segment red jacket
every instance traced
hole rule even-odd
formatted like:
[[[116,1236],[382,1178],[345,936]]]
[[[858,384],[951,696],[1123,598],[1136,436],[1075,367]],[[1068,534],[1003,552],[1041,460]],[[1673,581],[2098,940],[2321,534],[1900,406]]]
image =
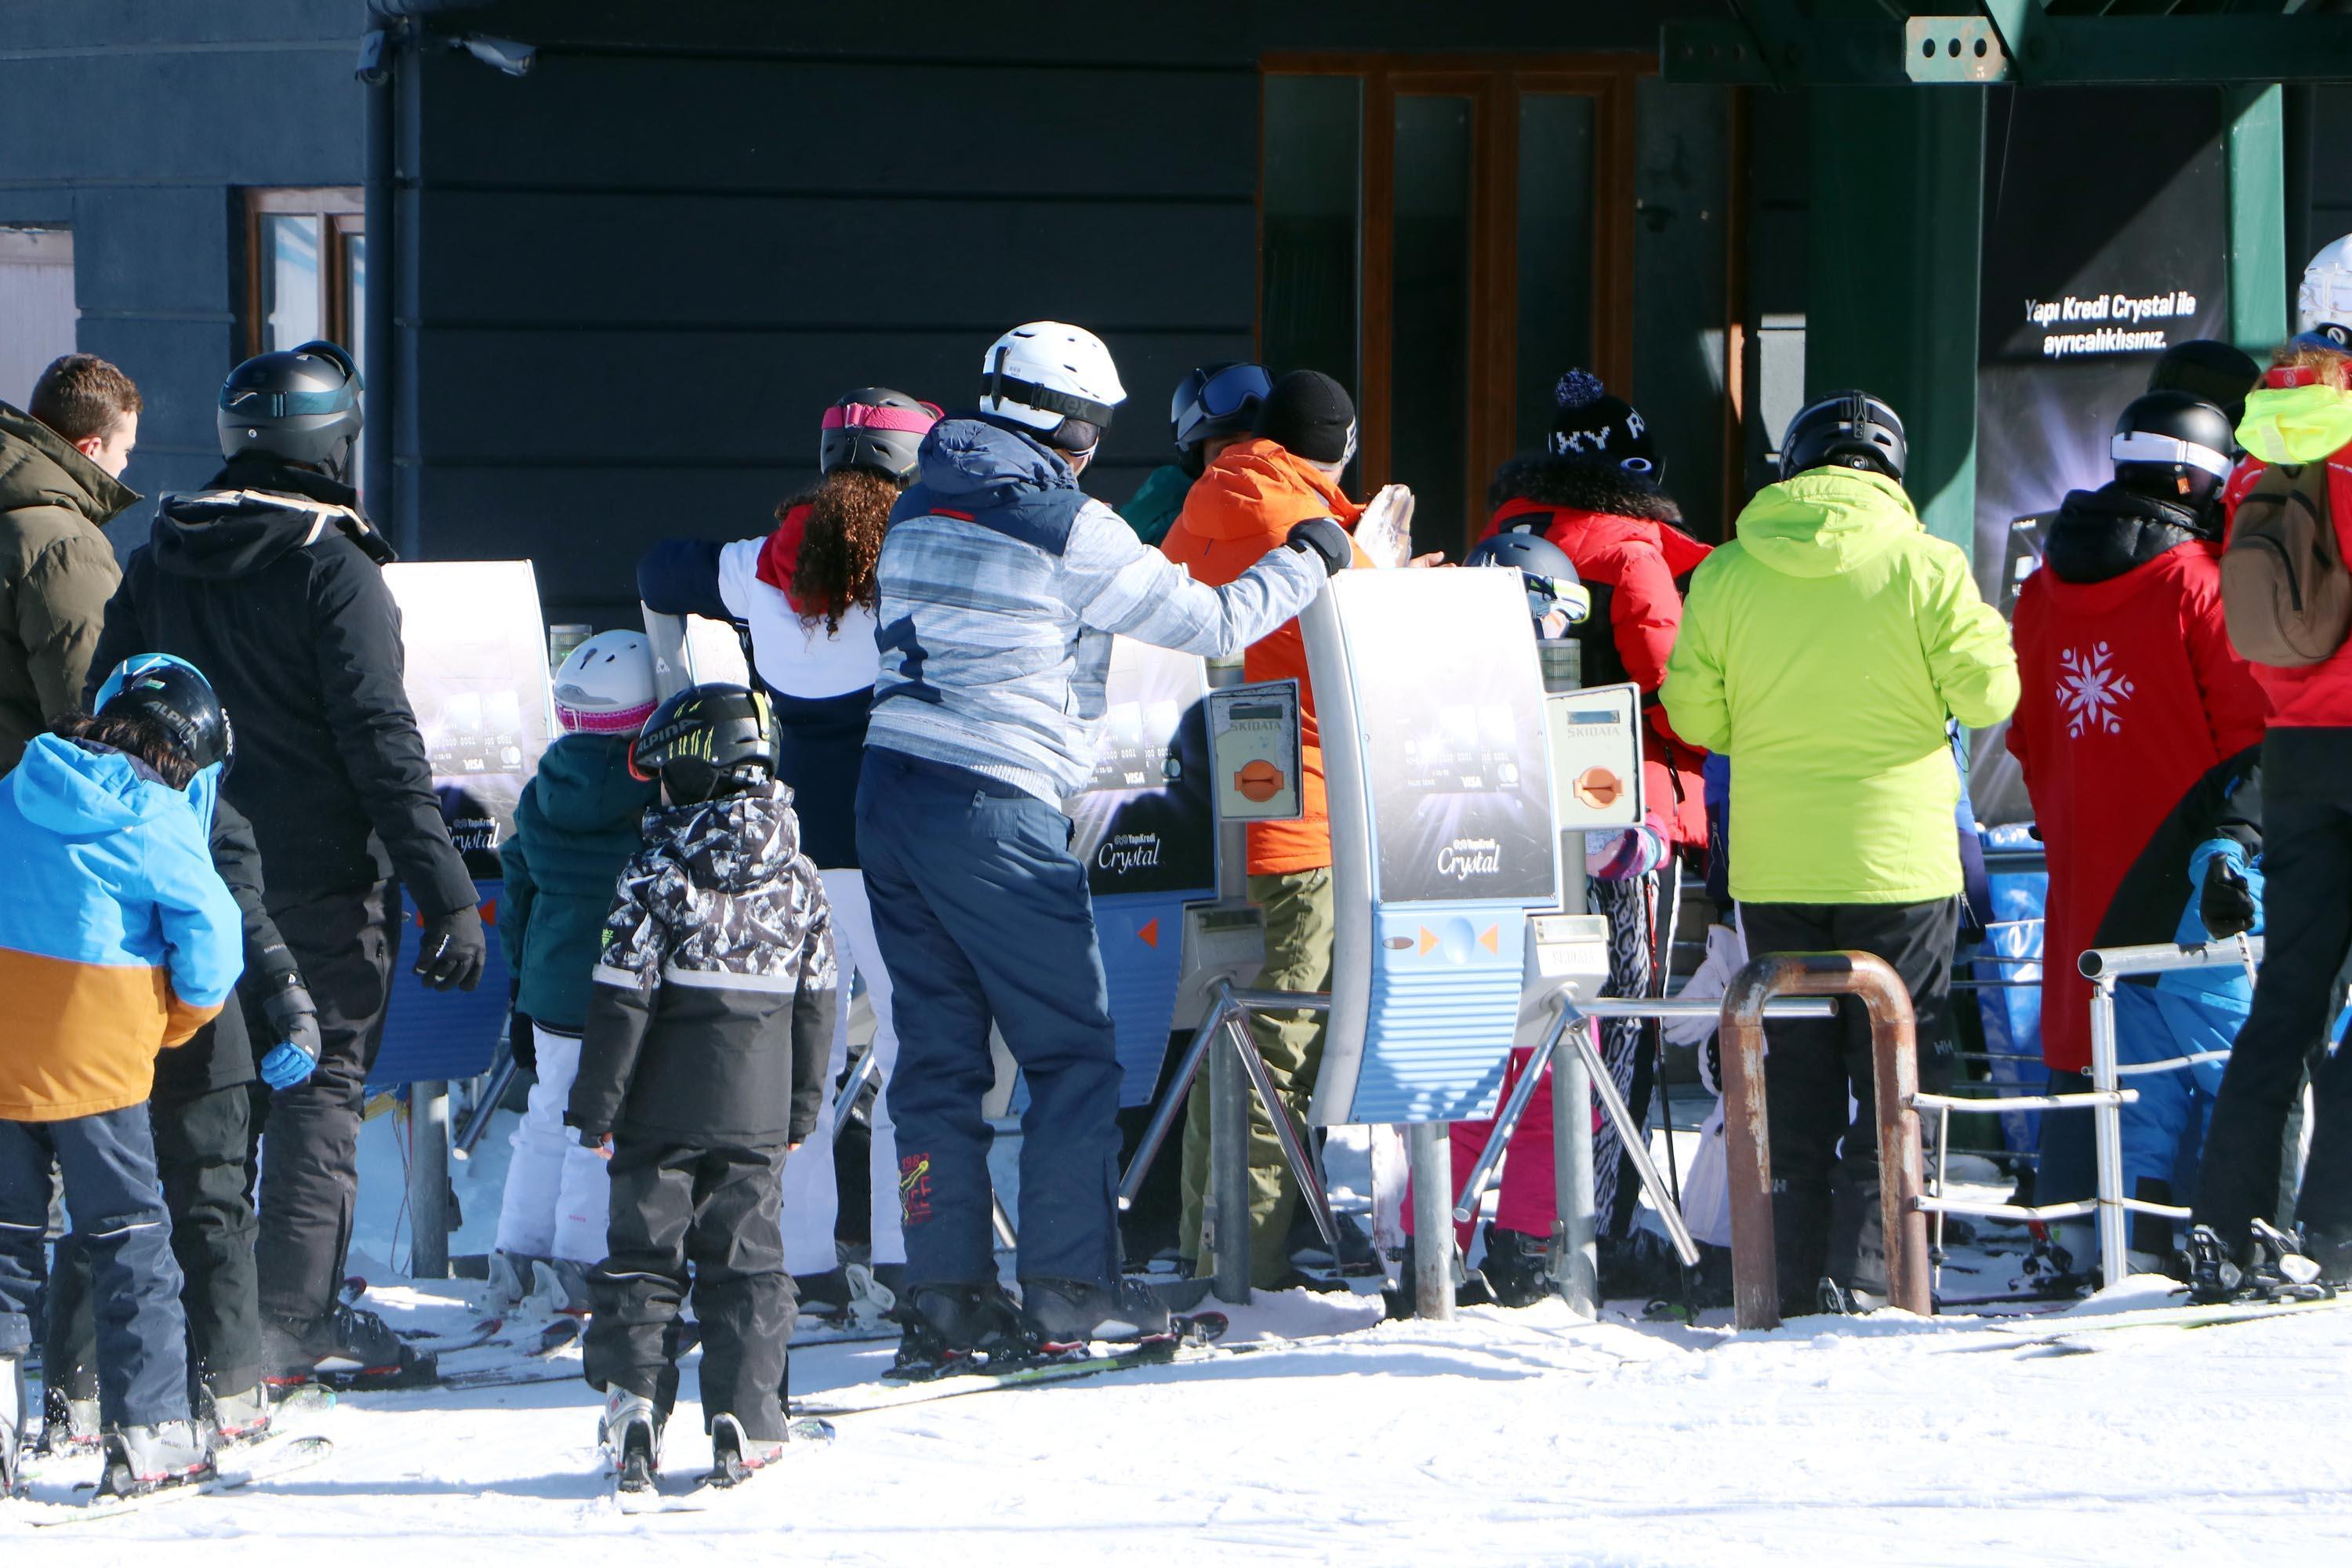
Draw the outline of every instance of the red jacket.
[[[1549,517],[1538,525],[1544,537],[1567,553],[1585,584],[1606,589],[1612,642],[1629,679],[1639,685],[1645,700],[1644,784],[1647,806],[1667,824],[1675,843],[1697,846],[1706,843],[1701,766],[1706,753],[1676,738],[1655,697],[1682,621],[1684,601],[1675,584],[1710,553],[1710,548],[1666,521],[1555,504],[1523,497],[1502,501],[1480,538],[1490,537],[1519,519]]]
[[[2022,690],[2006,741],[2021,767],[2049,863],[2041,1027],[2044,1060],[2052,1069],[2088,1070],[2088,985],[2076,968],[2124,876],[2189,789],[2219,763],[2260,742],[2266,704],[2251,669],[2228,645],[2219,594],[2219,546],[2202,539],[2179,544],[2098,581],[2065,580],[2061,535],[2087,497],[2078,491],[2053,526],[2052,562],[2026,579],[2012,623]]]

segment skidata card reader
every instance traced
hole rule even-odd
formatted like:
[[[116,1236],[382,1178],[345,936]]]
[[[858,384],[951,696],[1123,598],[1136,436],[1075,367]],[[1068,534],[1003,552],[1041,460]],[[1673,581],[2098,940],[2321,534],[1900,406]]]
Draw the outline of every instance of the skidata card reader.
[[[1334,974],[1326,1051],[1311,1115],[1318,1124],[1453,1121],[1492,1113],[1519,1015],[1529,913],[1559,907],[1559,844],[1542,686],[1522,580],[1507,572],[1397,570],[1340,573],[1300,617],[1316,700],[1329,804],[1336,926]]]

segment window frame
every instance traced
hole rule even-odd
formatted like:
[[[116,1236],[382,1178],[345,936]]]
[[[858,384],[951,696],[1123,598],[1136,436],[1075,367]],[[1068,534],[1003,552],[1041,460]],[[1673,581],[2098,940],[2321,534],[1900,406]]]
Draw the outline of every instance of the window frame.
[[[1255,341],[1261,354],[1264,342],[1264,194],[1265,82],[1275,76],[1353,76],[1360,80],[1358,266],[1359,470],[1367,495],[1391,479],[1394,203],[1395,100],[1411,93],[1468,97],[1473,113],[1472,267],[1464,549],[1485,519],[1487,479],[1514,454],[1517,387],[1519,103],[1526,94],[1576,94],[1594,100],[1591,366],[1613,389],[1630,386],[1633,365],[1637,83],[1657,70],[1654,57],[1627,53],[1421,56],[1367,53],[1274,52],[1261,58],[1259,259]]]
[[[262,254],[259,239],[264,216],[311,216],[320,221],[320,247],[319,318],[325,339],[349,348],[358,323],[352,320],[349,272],[343,241],[347,236],[365,234],[363,190],[352,187],[249,187],[245,189],[244,343],[247,357],[263,353],[266,321],[262,310]]]

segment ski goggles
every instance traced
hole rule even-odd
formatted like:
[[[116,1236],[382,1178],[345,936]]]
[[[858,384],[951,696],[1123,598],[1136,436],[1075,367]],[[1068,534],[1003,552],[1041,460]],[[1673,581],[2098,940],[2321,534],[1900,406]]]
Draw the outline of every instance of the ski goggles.
[[[2226,480],[2232,468],[2231,460],[2224,454],[2203,445],[2150,432],[2129,431],[2116,434],[2111,440],[2110,456],[2114,462],[2191,467]]]
[[[1538,620],[1555,610],[1564,611],[1570,625],[1582,624],[1591,615],[1591,600],[1589,589],[1580,581],[1559,579],[1527,573],[1522,568],[1531,615]]]
[[[1272,392],[1271,375],[1263,364],[1235,363],[1222,366],[1203,376],[1197,371],[1181,384],[1171,400],[1171,423],[1177,433],[1178,445],[1188,445],[1193,431],[1205,421],[1230,419],[1255,403],[1262,403]]]

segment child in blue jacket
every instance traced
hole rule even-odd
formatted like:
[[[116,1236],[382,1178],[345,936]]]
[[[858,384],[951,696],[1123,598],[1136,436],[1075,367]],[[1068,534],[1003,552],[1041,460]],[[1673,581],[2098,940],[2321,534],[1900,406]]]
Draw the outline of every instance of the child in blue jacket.
[[[219,1013],[243,967],[240,911],[213,865],[205,824],[184,791],[203,766],[204,707],[216,721],[219,709],[199,678],[176,726],[142,712],[70,716],[34,741],[0,789],[0,1486],[14,1485],[26,1422],[23,1366],[42,1278],[52,1163],[62,1169],[67,1204],[84,1235],[100,1289],[100,1410],[107,1459],[101,1494],[126,1495],[202,1479],[212,1470],[211,1448],[191,1418],[180,1271],[173,1255],[148,1113],[158,1047],[181,1045]]]

